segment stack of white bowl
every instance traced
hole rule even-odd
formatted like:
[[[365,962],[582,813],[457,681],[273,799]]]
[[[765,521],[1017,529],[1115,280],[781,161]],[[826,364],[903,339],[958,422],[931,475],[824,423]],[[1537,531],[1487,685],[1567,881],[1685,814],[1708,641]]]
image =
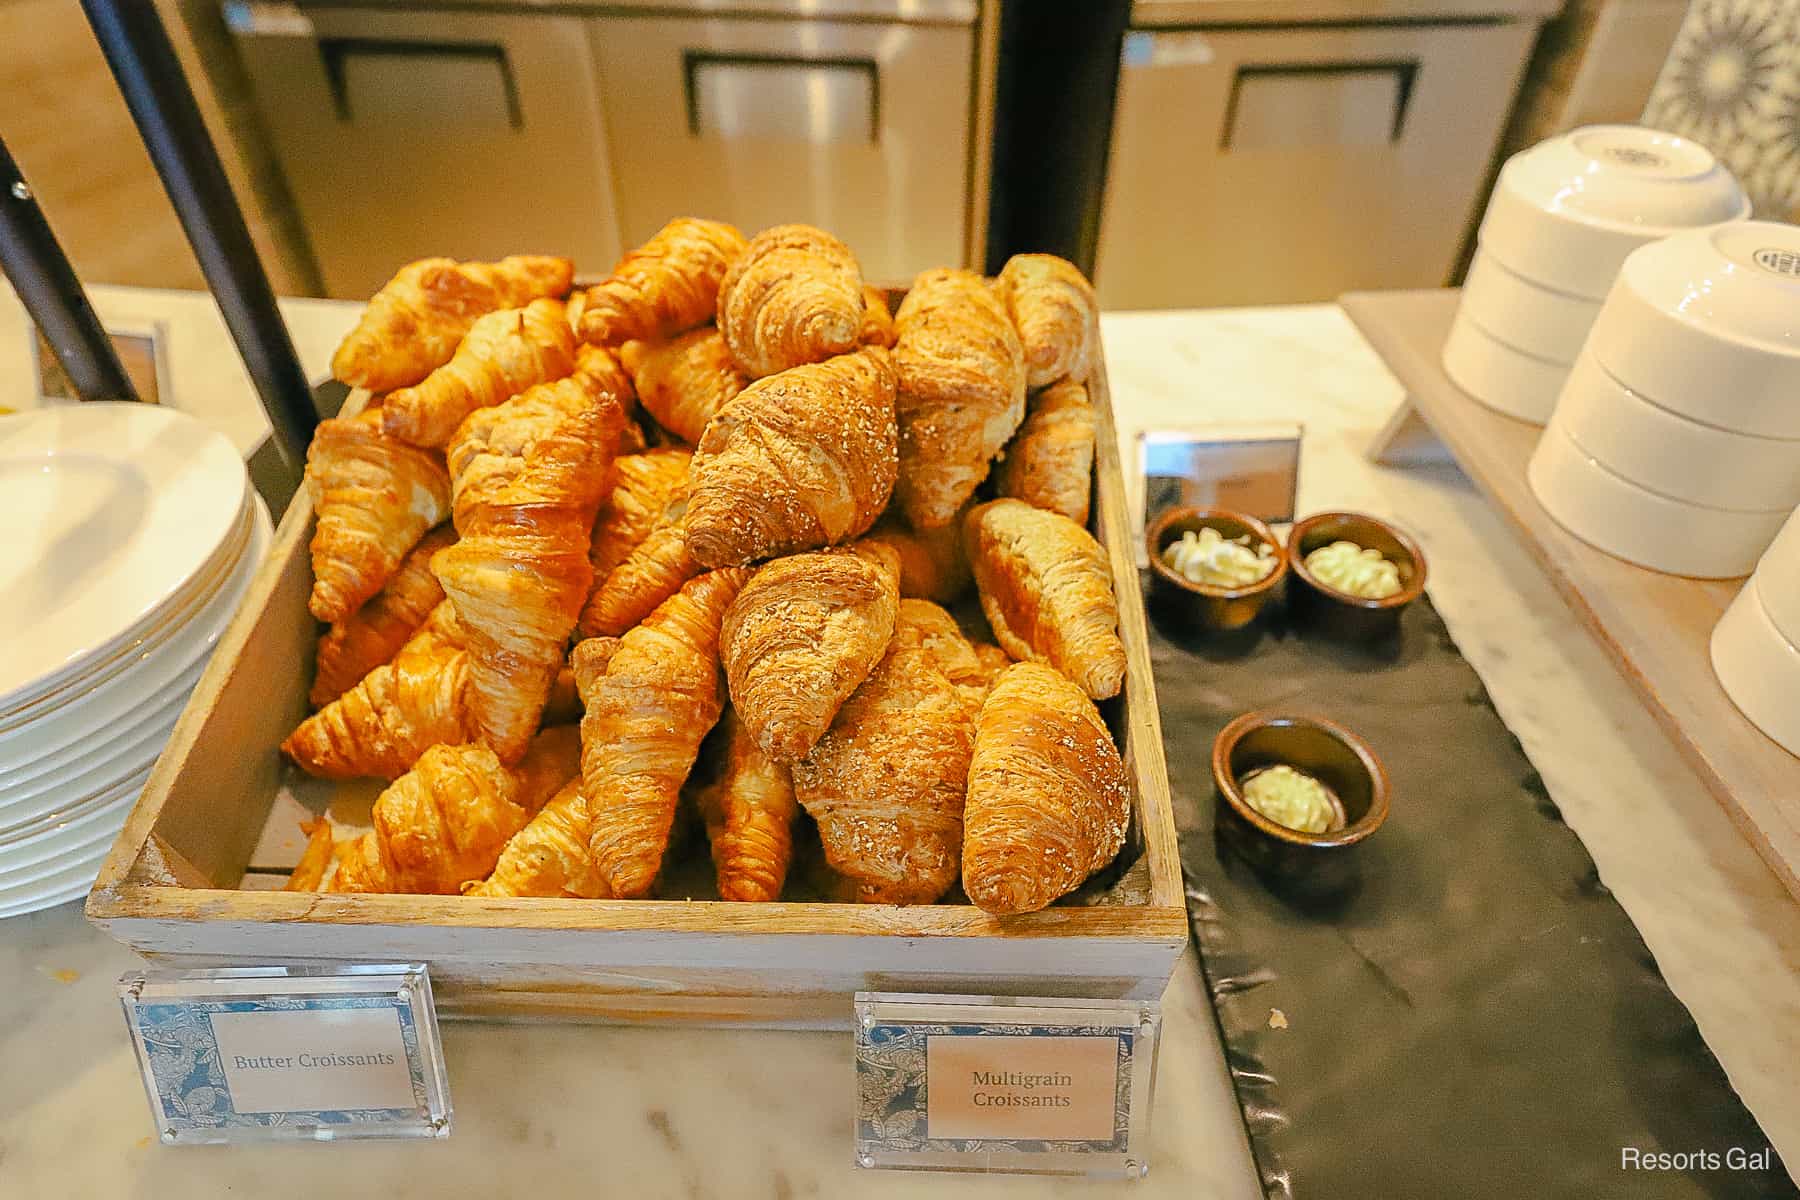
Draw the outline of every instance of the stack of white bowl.
[[[86,404],[48,408],[0,418],[0,513],[6,525],[0,567],[0,876],[0,918],[78,897],[88,889],[269,544],[273,529],[230,441],[180,412],[141,404]]]
[[[1549,513],[1570,532],[1604,551],[1658,571],[1704,578],[1731,578],[1748,574],[1800,499],[1800,227],[1767,222],[1738,222],[1679,234],[1636,251],[1625,261],[1528,467],[1531,486]]]
[[[1789,519],[1714,630],[1710,650],[1715,673],[1730,698],[1753,723],[1788,750],[1800,756],[1800,514]]]
[[[1544,424],[1622,263],[1636,248],[1681,230],[1747,218],[1751,205],[1735,179],[1703,146],[1675,135],[1633,126],[1593,126],[1552,138],[1510,158],[1500,173],[1478,233],[1478,246],[1441,359],[1446,373],[1458,386],[1488,407],[1535,424]]]

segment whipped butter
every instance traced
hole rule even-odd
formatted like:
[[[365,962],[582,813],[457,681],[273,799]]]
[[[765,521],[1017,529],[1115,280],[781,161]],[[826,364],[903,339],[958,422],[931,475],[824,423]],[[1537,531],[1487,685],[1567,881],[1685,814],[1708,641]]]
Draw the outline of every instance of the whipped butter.
[[[1197,531],[1185,531],[1180,539],[1164,548],[1162,556],[1165,563],[1192,583],[1228,589],[1245,587],[1261,581],[1275,569],[1276,561],[1272,546],[1259,543],[1252,549],[1250,534],[1227,540],[1213,527],[1203,527]]]
[[[1305,555],[1304,565],[1315,578],[1338,591],[1366,599],[1384,599],[1399,593],[1403,587],[1398,567],[1376,550],[1362,547],[1350,541],[1338,540]]]

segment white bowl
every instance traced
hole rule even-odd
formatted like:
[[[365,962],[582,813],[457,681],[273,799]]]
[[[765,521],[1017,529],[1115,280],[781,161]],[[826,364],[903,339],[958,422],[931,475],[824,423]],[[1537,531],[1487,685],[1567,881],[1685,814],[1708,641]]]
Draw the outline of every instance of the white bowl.
[[[1648,491],[1610,471],[1559,428],[1551,428],[1539,441],[1526,472],[1533,491],[1548,513],[1572,535],[1609,554],[1663,573],[1702,578],[1731,578],[1748,574],[1779,528],[1784,513],[1745,513],[1688,504]]]
[[[1771,621],[1762,590],[1753,577],[1742,589],[1716,625],[1710,643],[1711,659],[1716,677],[1731,700],[1750,721],[1784,748],[1800,756],[1800,648],[1782,636]]]
[[[1554,137],[1513,156],[1501,170],[1478,234],[1479,244],[1516,273],[1546,287],[1594,300],[1602,299],[1627,255],[1644,244],[1685,229],[1747,218],[1751,204],[1733,176],[1704,146],[1676,135],[1634,126],[1591,126]]]
[[[1477,249],[1461,292],[1460,307],[1483,329],[1499,341],[1544,359],[1564,364],[1573,364],[1599,311],[1599,302],[1542,287],[1513,271],[1486,249]]]
[[[1614,377],[1664,407],[1720,427],[1758,436],[1800,439],[1800,227],[1759,220],[1684,233],[1638,251],[1627,260],[1594,325],[1588,344]]]
[[[1703,424],[1657,406],[1615,380],[1589,351],[1578,359],[1558,400],[1551,427],[1561,429],[1618,476],[1667,497],[1712,508],[1787,514],[1800,502],[1800,441],[1754,437]]]
[[[1440,361],[1447,375],[1455,384],[1486,407],[1539,426],[1549,419],[1569,367],[1536,357],[1504,343],[1478,325],[1468,311],[1459,309],[1446,341]]]
[[[1764,605],[1774,624],[1788,641],[1800,646],[1800,509],[1789,518],[1762,557],[1754,573]]]

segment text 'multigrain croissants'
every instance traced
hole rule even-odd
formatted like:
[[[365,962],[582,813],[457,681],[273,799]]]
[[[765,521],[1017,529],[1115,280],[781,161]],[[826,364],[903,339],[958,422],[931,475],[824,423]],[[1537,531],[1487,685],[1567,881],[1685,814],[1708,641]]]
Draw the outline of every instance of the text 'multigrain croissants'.
[[[1033,912],[1072,894],[1120,853],[1130,819],[1130,778],[1096,702],[1119,694],[1127,666],[1109,560],[1088,530],[1098,434],[1098,320],[1092,288],[1072,265],[1047,255],[1015,256],[994,281],[960,268],[921,272],[894,311],[844,242],[812,225],[778,225],[748,237],[724,222],[677,217],[594,282],[576,287],[568,259],[523,255],[488,263],[427,259],[399,269],[334,356],[334,372],[367,393],[319,428],[306,468],[314,509],[312,612],[323,622],[309,715],[282,746],[301,770],[329,779],[382,778],[367,830],[317,820],[289,889],[590,900],[694,896],[696,867],[722,900],[752,903],[816,895],[878,905],[970,901],[997,916]],[[710,842],[710,861],[687,854],[687,831]]]

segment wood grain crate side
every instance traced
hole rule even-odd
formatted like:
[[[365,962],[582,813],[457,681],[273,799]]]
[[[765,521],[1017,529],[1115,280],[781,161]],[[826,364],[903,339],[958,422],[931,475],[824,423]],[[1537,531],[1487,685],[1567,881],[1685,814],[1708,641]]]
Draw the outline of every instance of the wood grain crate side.
[[[1001,919],[966,904],[909,907],[701,901],[572,901],[369,895],[327,896],[235,889],[279,785],[278,743],[304,714],[316,626],[309,613],[311,505],[303,491],[285,515],[270,553],[89,897],[89,919],[149,958],[180,964],[301,962],[343,958],[428,961],[449,1012],[469,1016],[841,1027],[849,1018],[848,996],[858,988],[1148,998],[1160,995],[1187,940],[1187,928],[1145,625],[1104,370],[1093,388],[1099,419],[1094,526],[1113,570],[1129,664],[1123,697],[1107,706],[1134,786],[1133,871],[1142,902],[1059,908]]]

